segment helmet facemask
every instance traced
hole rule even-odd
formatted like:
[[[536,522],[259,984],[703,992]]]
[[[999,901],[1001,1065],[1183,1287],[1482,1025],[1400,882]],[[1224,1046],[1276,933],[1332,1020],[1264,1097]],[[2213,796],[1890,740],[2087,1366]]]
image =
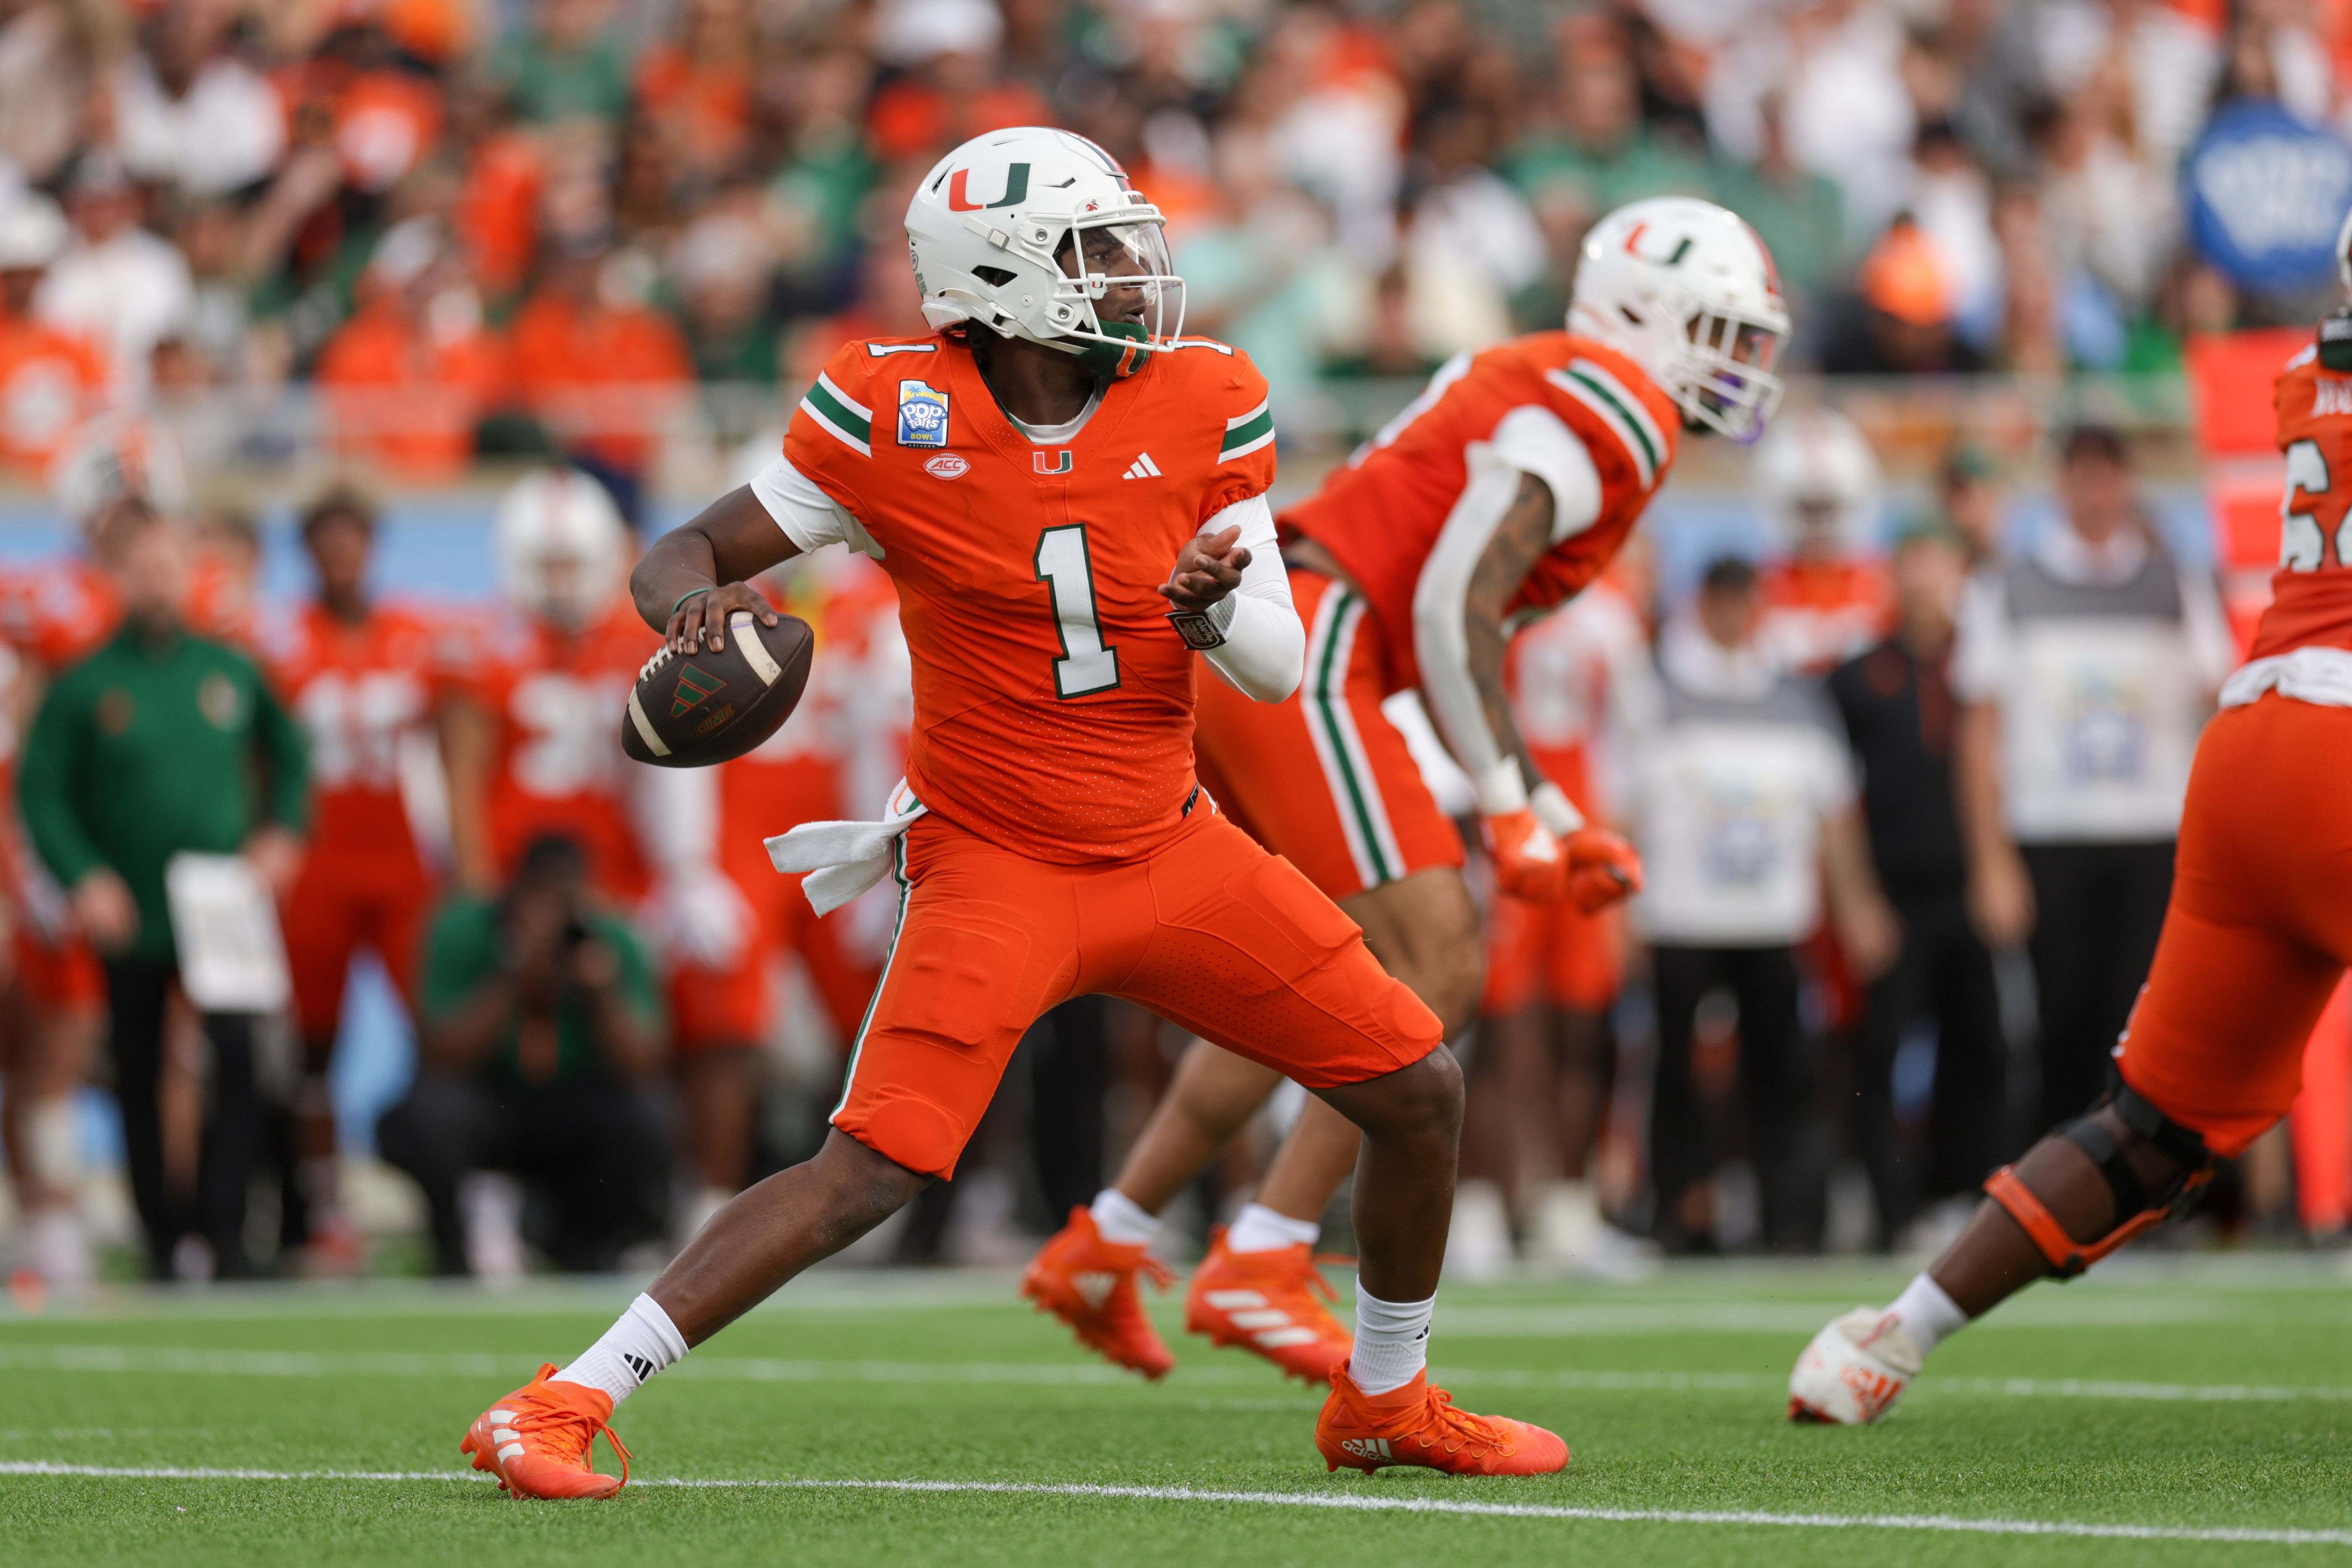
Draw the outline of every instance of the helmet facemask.
[[[1174,269],[1159,215],[1152,209],[1151,216],[1082,219],[1065,231],[1051,253],[1057,278],[1046,316],[1061,340],[1051,344],[1075,354],[1086,367],[1100,374],[1117,377],[1133,374],[1150,351],[1180,336],[1184,310],[1184,284]]]
[[[1748,446],[1759,440],[1785,388],[1772,370],[1788,332],[1784,324],[1751,319],[1741,314],[1700,307],[1685,320],[1687,375],[1679,378],[1672,392],[1686,418]]]

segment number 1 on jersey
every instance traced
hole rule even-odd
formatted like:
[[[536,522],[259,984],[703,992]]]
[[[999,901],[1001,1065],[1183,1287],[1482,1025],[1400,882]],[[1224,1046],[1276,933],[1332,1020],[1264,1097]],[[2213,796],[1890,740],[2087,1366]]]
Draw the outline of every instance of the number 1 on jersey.
[[[1037,580],[1049,584],[1063,657],[1054,662],[1057,697],[1065,699],[1118,687],[1120,682],[1117,649],[1104,646],[1097,608],[1084,524],[1048,528],[1041,533],[1034,562]]]

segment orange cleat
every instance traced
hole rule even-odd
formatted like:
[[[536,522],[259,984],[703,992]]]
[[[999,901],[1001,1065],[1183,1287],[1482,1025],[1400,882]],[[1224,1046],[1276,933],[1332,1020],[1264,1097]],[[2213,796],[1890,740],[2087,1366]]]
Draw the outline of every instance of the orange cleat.
[[[1186,1328],[1221,1345],[1251,1351],[1313,1385],[1328,1385],[1333,1373],[1344,1369],[1351,1346],[1351,1335],[1323,1302],[1336,1300],[1336,1293],[1316,1267],[1310,1247],[1304,1243],[1275,1249],[1238,1254],[1229,1251],[1222,1227],[1212,1235],[1209,1253],[1192,1277],[1187,1300]]]
[[[1086,1206],[1072,1210],[1069,1223],[1040,1249],[1024,1274],[1021,1293],[1069,1325],[1080,1342],[1115,1363],[1157,1381],[1175,1364],[1171,1352],[1143,1313],[1135,1275],[1144,1273],[1163,1291],[1173,1283],[1173,1274],[1141,1245],[1111,1243],[1102,1237]]]
[[[614,1403],[604,1392],[576,1384],[549,1382],[557,1367],[544,1363],[532,1382],[502,1399],[471,1425],[459,1451],[472,1456],[473,1468],[494,1474],[510,1496],[545,1499],[604,1498],[618,1492],[626,1482],[630,1455],[607,1425]],[[603,1433],[620,1459],[623,1473],[617,1478],[593,1470],[588,1452],[597,1433]]]
[[[1476,1415],[1454,1408],[1450,1394],[1429,1386],[1425,1371],[1400,1389],[1376,1395],[1363,1394],[1343,1369],[1333,1373],[1333,1391],[1318,1419],[1316,1443],[1330,1471],[1345,1466],[1369,1472],[1389,1466],[1420,1466],[1455,1475],[1538,1475],[1561,1471],[1570,1459],[1565,1440],[1547,1429],[1505,1417]]]

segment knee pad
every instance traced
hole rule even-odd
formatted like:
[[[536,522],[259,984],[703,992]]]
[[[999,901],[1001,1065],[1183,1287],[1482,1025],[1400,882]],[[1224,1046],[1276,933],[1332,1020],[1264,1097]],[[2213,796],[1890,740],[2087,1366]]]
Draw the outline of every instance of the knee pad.
[[[2106,1236],[2087,1243],[2076,1242],[2009,1165],[1989,1177],[1984,1189],[2026,1231],[2062,1281],[2074,1278],[2134,1238],[2189,1205],[2214,1173],[2215,1160],[2200,1134],[2170,1120],[2126,1085],[2118,1083],[2100,1105],[2112,1106],[2136,1140],[2153,1145],[2182,1168],[2160,1191],[2152,1194],[2128,1161],[2129,1142],[2119,1142],[2090,1114],[2061,1128],[2056,1135],[2073,1142],[2094,1161],[2109,1188],[2117,1222]]]

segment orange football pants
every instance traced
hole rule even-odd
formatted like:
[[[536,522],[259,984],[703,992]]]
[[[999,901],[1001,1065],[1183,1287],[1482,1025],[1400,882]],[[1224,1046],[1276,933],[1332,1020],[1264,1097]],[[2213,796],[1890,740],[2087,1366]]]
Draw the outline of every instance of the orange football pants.
[[[423,866],[413,854],[338,854],[331,850],[307,857],[283,910],[282,924],[298,1026],[305,1040],[332,1040],[338,1033],[349,971],[354,954],[362,945],[374,951],[405,1005],[413,1007],[416,993],[418,952],[434,891]]]
[[[1034,1019],[1069,996],[1116,994],[1315,1089],[1363,1081],[1412,1065],[1442,1043],[1436,1017],[1373,959],[1357,926],[1286,861],[1269,854],[1199,795],[1183,826],[1153,850],[1131,859],[1081,865],[1046,863],[996,846],[936,815],[921,816],[899,842],[895,872],[901,892],[899,919],[880,986],[862,1028],[833,1125],[915,1172],[950,1176],[1019,1040]]]
[[[1626,948],[1622,909],[1615,907],[1588,915],[1565,900],[1540,905],[1497,892],[1488,915],[1486,981],[1479,1007],[1482,1016],[1509,1016],[1541,1004],[1570,1011],[1598,1014],[1609,1010],[1621,988]]]
[[[1282,703],[1256,703],[1204,669],[1196,680],[1196,750],[1202,776],[1221,805],[1265,846],[1286,858],[1328,896],[1337,900],[1430,868],[1463,866],[1465,853],[1459,834],[1433,799],[1402,735],[1381,709],[1391,688],[1383,632],[1362,596],[1343,582],[1296,566],[1288,574],[1296,607],[1307,633],[1305,677],[1297,692]]]
[[[2289,1110],[2300,1088],[2305,1045],[2352,955],[2352,710],[2305,703],[2272,693],[2245,707],[2225,710],[2208,725],[2197,750],[2179,835],[2173,891],[2151,972],[2114,1056],[2124,1080],[2171,1119],[2200,1132],[2221,1157],[2237,1155]]]

